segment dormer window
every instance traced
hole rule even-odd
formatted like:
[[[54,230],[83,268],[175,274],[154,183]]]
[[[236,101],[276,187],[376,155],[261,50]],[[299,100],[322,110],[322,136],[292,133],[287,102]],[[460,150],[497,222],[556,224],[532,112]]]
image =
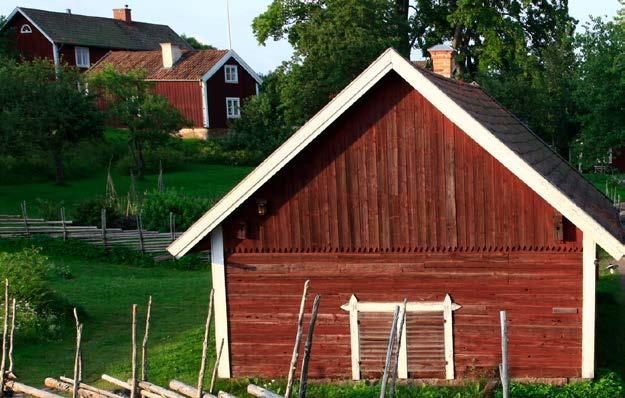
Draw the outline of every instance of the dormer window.
[[[90,65],[90,59],[89,48],[85,47],[75,47],[75,54],[76,66],[83,68],[88,68]]]
[[[32,30],[30,26],[31,25],[25,24],[21,26],[20,33],[24,34],[28,34],[32,33]]]
[[[225,82],[228,83],[238,83],[238,69],[237,65],[225,65]]]

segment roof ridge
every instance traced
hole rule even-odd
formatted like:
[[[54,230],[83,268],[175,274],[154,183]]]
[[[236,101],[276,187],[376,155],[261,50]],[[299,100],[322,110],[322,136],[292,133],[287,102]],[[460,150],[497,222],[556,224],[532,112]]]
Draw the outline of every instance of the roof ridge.
[[[87,18],[94,18],[108,20],[113,21],[117,21],[125,23],[125,21],[110,17],[99,16],[95,15],[90,15],[74,13],[70,13],[59,11],[54,11],[36,8],[24,7],[18,7],[18,9],[28,11],[34,11],[55,14],[70,16],[75,16]],[[133,20],[129,24],[140,24],[161,26],[171,28],[170,26],[166,24],[148,22]]]

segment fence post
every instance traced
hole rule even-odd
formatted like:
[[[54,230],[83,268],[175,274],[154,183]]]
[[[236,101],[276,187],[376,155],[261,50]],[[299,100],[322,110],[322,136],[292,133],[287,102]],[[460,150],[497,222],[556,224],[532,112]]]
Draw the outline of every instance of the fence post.
[[[25,200],[21,202],[22,214],[25,230],[26,236],[30,239],[31,235],[28,223],[28,219],[26,202]]]
[[[61,217],[63,238],[64,242],[67,238],[66,218],[65,215],[65,209],[63,206],[61,209]]]
[[[102,208],[101,213],[101,217],[102,243],[105,249],[106,247],[106,208]]]
[[[141,212],[137,213],[137,224],[140,247],[140,250],[143,255],[145,251],[144,246],[144,241],[142,225]]]
[[[172,212],[170,212],[169,217],[170,231],[171,239],[172,243],[175,239],[175,214]]]
[[[500,311],[501,335],[501,340],[502,362],[500,365],[500,374],[503,392],[503,398],[509,398],[509,388],[508,349],[507,326],[506,311]]]

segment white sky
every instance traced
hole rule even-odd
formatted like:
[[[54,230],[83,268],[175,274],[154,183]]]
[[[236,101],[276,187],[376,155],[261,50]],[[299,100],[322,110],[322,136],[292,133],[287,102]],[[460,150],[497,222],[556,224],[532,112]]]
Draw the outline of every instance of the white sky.
[[[20,0],[18,4],[13,3],[19,0],[0,0],[0,14],[8,15],[16,5],[55,11],[65,11],[68,7],[76,14],[112,17],[112,8],[120,8],[128,4],[135,20],[169,25],[178,33],[193,36],[204,42],[220,48],[228,48],[225,0],[47,0]],[[283,61],[289,58],[292,50],[287,42],[268,42],[266,47],[260,46],[253,35],[251,25],[253,18],[265,10],[272,0],[230,0],[230,8],[233,48],[258,72],[265,73],[274,68]],[[606,15],[613,18],[618,8],[618,0],[570,0],[570,13],[582,23],[588,20],[588,15]]]

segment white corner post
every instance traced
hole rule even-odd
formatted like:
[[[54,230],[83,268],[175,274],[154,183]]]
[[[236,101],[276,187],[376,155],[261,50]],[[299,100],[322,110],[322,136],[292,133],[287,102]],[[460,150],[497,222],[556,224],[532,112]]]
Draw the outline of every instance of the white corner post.
[[[595,356],[595,335],[596,277],[596,242],[585,232],[583,238],[583,283],[582,314],[582,365],[581,374],[582,378],[594,378]]]
[[[348,309],[350,316],[350,325],[351,347],[352,378],[354,380],[360,380],[360,345],[359,336],[358,311],[357,307],[358,301],[354,294],[352,295],[348,304]]]
[[[401,306],[398,319],[403,320],[401,335],[401,339],[398,359],[397,370],[397,376],[401,379],[408,379],[408,369],[407,365],[408,361],[407,348],[407,334],[406,330],[407,318],[407,310],[405,310],[404,306]],[[398,327],[397,333],[399,336],[400,332]]]
[[[220,343],[223,339],[223,345],[221,358],[219,363],[218,374],[219,378],[231,378],[228,330],[227,301],[225,271],[224,246],[222,226],[220,224],[211,231],[211,263],[212,281],[214,292],[215,336],[216,352],[220,349]]]
[[[202,100],[203,122],[203,124],[205,128],[209,128],[210,126],[209,112],[208,105],[208,101],[207,82],[203,79],[201,80]]]
[[[57,75],[60,71],[60,59],[59,48],[57,44],[53,42],[52,46],[53,54],[53,60],[55,68],[55,71]]]
[[[454,371],[454,358],[453,335],[453,313],[451,297],[447,294],[443,302],[444,331],[444,340],[445,360],[446,366],[445,364],[446,378],[448,380],[453,380],[455,376]]]

